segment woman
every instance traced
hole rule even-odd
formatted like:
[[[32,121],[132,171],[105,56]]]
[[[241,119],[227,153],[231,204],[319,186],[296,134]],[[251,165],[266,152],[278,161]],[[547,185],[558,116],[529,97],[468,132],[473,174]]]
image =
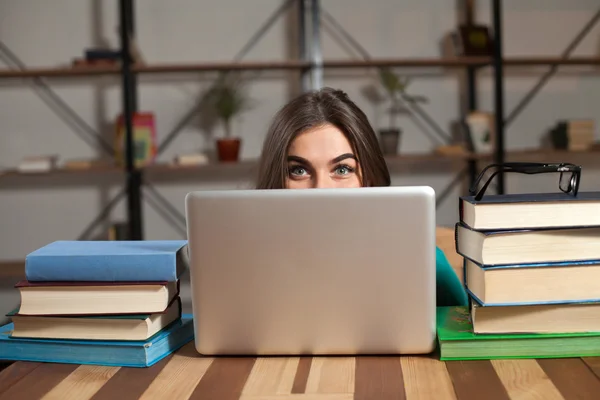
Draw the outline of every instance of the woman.
[[[306,93],[291,101],[277,113],[269,129],[263,147],[256,189],[309,188],[345,188],[379,186],[390,186],[390,175],[376,136],[365,115],[342,91],[329,88],[325,88],[318,91]],[[443,252],[436,246],[437,306],[467,304],[467,297],[463,287]]]

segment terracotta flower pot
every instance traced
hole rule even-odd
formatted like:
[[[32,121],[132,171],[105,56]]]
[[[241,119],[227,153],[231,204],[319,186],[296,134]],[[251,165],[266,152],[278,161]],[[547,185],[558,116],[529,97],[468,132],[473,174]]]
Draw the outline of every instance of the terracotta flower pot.
[[[241,145],[241,139],[237,138],[226,138],[224,139],[217,139],[217,144],[218,158],[220,162],[237,162],[239,158],[239,153]]]

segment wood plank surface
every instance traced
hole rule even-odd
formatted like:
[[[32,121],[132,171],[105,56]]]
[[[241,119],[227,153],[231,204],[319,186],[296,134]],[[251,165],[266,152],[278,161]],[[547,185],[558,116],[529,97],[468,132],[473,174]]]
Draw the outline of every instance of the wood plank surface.
[[[158,399],[166,398],[171,399],[188,399],[212,363],[213,359],[199,356],[194,347],[194,343],[192,342],[185,346],[172,357],[140,397],[141,400]]]
[[[509,395],[511,399],[528,400],[562,400],[563,398],[558,390],[535,360],[491,360],[492,364]]]
[[[17,399],[22,400],[38,400],[66,378],[79,366],[75,364],[65,364],[43,363],[10,387],[0,395],[0,400],[13,400]]]
[[[292,393],[303,393],[305,392],[309,374],[312,364],[312,357],[301,357],[299,361],[295,378],[293,384],[292,389]]]
[[[249,357],[224,357],[222,358],[216,358],[211,364],[191,395],[189,399],[198,400],[238,400],[246,383],[255,363],[255,358]]]
[[[275,357],[271,358],[259,358],[254,365],[242,392],[243,397],[283,395],[289,395],[291,394],[299,363],[299,357]]]
[[[541,359],[537,361],[546,374],[552,381],[561,393],[565,399],[592,400],[598,400],[600,397],[600,380],[587,366],[581,359],[573,358],[571,359]]]
[[[41,400],[89,400],[120,368],[114,367],[87,365],[81,365],[43,396]]]
[[[309,394],[304,393],[304,394],[275,395],[265,396],[250,396],[242,395],[239,400],[354,400],[354,395],[351,393],[339,393],[331,394],[307,393]]]
[[[7,390],[13,385],[35,369],[36,368],[41,365],[41,363],[29,362],[18,362],[12,364],[3,370],[0,374],[0,395]]]
[[[151,367],[147,368],[120,368],[118,372],[95,393],[91,400],[113,400],[118,398],[122,400],[131,399],[138,399],[150,385],[157,376],[171,359],[172,355],[166,357]]]
[[[401,357],[400,362],[401,362],[405,393],[408,400],[424,400],[428,399],[445,400],[455,400],[456,396],[454,390],[448,371],[444,362],[438,360],[431,357],[423,356],[425,357]]]
[[[355,392],[353,397],[357,400],[378,399],[385,400],[402,400],[406,398],[405,393],[402,367],[400,357],[358,357],[356,361]]]
[[[305,393],[316,393],[320,394],[337,393],[354,393],[355,361],[355,357],[314,357],[312,361],[306,386]]]
[[[582,358],[582,359],[586,364],[599,379],[600,379],[600,357],[584,357],[586,358]]]
[[[478,399],[493,400],[499,399],[538,400],[600,399],[600,379],[596,374],[600,365],[600,358],[531,360],[453,361],[443,362],[433,356],[381,357],[205,357],[198,355],[192,343],[149,368],[123,368],[86,365],[18,362],[0,373],[0,399],[154,399],[158,398],[242,400],[391,400],[416,400],[425,399],[448,400]]]
[[[510,398],[506,390],[494,369],[490,361],[484,360],[478,361],[450,361],[446,362],[446,366],[452,381],[456,395],[458,400],[509,400]]]

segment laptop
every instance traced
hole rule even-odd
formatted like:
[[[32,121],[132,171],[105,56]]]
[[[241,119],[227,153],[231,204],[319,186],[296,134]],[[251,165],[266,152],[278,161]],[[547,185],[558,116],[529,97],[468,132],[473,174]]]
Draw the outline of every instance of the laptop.
[[[436,338],[435,323],[436,298],[435,281],[435,194],[432,188],[424,186],[341,189],[300,189],[196,191],[187,194],[185,200],[190,266],[191,293],[196,349],[202,355],[313,355],[422,354],[434,351]]]

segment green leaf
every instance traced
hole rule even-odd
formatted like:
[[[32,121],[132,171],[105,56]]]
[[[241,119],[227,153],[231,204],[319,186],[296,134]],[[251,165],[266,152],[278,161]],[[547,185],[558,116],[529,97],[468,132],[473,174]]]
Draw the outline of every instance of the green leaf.
[[[210,106],[220,118],[226,122],[236,115],[249,108],[250,104],[250,100],[243,88],[240,80],[236,80],[236,77],[229,74],[222,74],[219,78],[207,93],[205,99]]]

